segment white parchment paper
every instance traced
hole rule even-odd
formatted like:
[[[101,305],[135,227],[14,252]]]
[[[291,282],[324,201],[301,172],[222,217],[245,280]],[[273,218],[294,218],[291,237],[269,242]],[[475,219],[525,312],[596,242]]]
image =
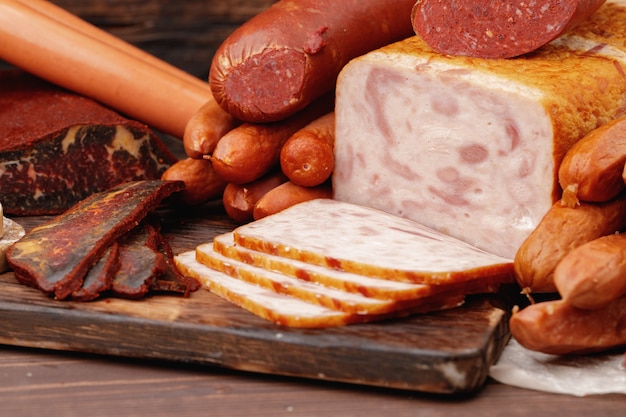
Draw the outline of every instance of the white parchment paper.
[[[534,390],[578,396],[597,394],[619,393],[626,394],[626,370],[624,364],[624,354],[567,356],[550,355],[532,351],[524,348],[512,338],[506,346],[497,362],[490,369],[489,375],[501,383]]]

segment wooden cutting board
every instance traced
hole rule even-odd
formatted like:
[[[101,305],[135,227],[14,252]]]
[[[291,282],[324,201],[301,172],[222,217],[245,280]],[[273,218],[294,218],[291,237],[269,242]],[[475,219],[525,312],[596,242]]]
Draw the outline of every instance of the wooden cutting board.
[[[239,370],[436,393],[474,392],[485,382],[490,365],[497,359],[509,337],[507,322],[517,289],[507,289],[499,294],[470,297],[464,306],[451,310],[384,322],[318,330],[288,328],[277,326],[231,304],[202,289],[185,298],[168,295],[155,295],[142,300],[108,298],[92,302],[55,301],[36,290],[17,283],[11,271],[0,275],[0,344],[133,357],[216,365]],[[176,253],[192,249],[198,244],[210,241],[216,234],[231,230],[235,227],[216,205],[202,208],[181,217],[181,210],[159,210],[164,223],[163,231]],[[47,218],[17,218],[27,230]]]

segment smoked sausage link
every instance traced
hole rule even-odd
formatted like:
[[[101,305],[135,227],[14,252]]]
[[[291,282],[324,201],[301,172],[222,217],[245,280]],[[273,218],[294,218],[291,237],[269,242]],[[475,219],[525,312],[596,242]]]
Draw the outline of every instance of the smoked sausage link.
[[[626,224],[626,194],[622,193],[616,198],[606,203],[582,203],[574,208],[563,205],[561,201],[556,202],[543,217],[537,226],[522,244],[515,256],[514,267],[517,282],[524,292],[530,293],[553,292],[557,291],[554,281],[554,271],[558,263],[573,249],[597,238],[614,233],[623,229]]]
[[[579,354],[599,352],[626,345],[626,327],[623,322],[626,318],[626,297],[621,297],[602,309],[590,310],[579,309],[567,304],[564,300],[548,301],[533,304],[513,314],[509,322],[511,334],[521,345],[530,350],[551,354]]]
[[[559,182],[564,191],[564,199],[571,201],[570,205],[577,204],[579,200],[591,202],[601,202],[608,201],[618,195],[625,187],[622,175],[626,161],[626,117],[621,117],[605,124],[589,133],[569,149],[559,167]]]
[[[372,50],[413,35],[409,14],[415,0],[280,0],[236,29],[220,46],[213,57],[209,73],[209,81],[215,97],[222,107],[237,119],[257,123],[277,121],[292,115],[322,95],[333,90],[338,73],[349,60]]]
[[[553,40],[571,28],[588,19],[606,0],[567,0],[556,2],[537,2],[478,0],[417,0],[411,14],[411,19],[414,30],[431,48],[438,52],[451,55],[460,55],[484,58],[510,58],[531,52]]]
[[[557,266],[554,273],[554,279],[555,285],[562,299],[569,304],[582,309],[595,309],[604,307],[614,300],[626,294],[626,234],[620,234],[616,233],[598,238],[582,245],[568,253]]]
[[[290,181],[298,185],[308,187],[316,186],[325,182],[331,176],[334,166],[334,155],[335,123],[334,111],[313,121],[292,135],[282,147],[280,157],[281,168]]]

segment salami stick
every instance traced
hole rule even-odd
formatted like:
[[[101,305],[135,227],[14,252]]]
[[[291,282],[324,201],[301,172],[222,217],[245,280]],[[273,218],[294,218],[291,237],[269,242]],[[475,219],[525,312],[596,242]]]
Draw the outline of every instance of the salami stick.
[[[410,15],[414,31],[432,48],[438,52],[451,55],[463,55],[484,58],[508,58],[518,56],[533,51],[546,44],[589,17],[603,4],[606,0],[569,0],[549,3],[512,1],[501,2],[490,0],[453,1],[445,0],[418,0]]]
[[[555,286],[564,301],[573,306],[584,309],[596,309],[604,307],[614,300],[626,294],[626,234],[611,234],[588,242],[574,249],[563,258],[555,268],[554,277]]]
[[[549,354],[578,354],[598,352],[621,346],[626,345],[626,328],[623,324],[626,317],[626,297],[621,297],[603,308],[594,310],[584,310],[573,307],[562,300],[541,302],[531,305],[512,315],[509,324],[512,336],[523,346],[528,349]]]
[[[553,277],[556,266],[565,255],[575,248],[594,239],[620,231],[626,226],[626,194],[622,193],[619,197],[606,203],[582,203],[574,208],[563,205],[560,201],[554,204],[517,251],[514,261],[514,266],[517,282],[525,293],[540,292],[557,292]]]
[[[216,171],[227,182],[237,184],[245,184],[256,180],[279,164],[281,149],[291,135],[312,121],[331,110],[334,103],[331,96],[325,96],[288,119],[278,122],[262,124],[254,123],[244,123],[230,131],[219,140],[213,153],[210,158]]]
[[[332,173],[334,166],[335,117],[333,111],[313,121],[292,135],[282,147],[280,157],[281,169],[294,184],[308,187],[320,185],[326,181]]]
[[[413,35],[409,16],[414,0],[398,0],[390,2],[385,0],[281,0],[242,25],[229,36],[216,51],[210,67],[209,80],[216,100],[234,117],[247,122],[271,122],[281,120],[296,113],[324,94],[333,90],[338,73],[349,60],[377,48]]]
[[[618,195],[625,187],[622,175],[626,161],[626,117],[620,117],[592,131],[571,147],[564,157],[559,168],[559,182],[564,191],[563,199],[571,208],[581,200],[591,202],[601,202],[608,201]]]
[[[212,97],[211,90],[186,81],[135,56],[84,34],[15,0],[0,0],[0,58],[45,80],[101,102],[130,117],[178,138],[182,138],[185,126],[194,113]]]

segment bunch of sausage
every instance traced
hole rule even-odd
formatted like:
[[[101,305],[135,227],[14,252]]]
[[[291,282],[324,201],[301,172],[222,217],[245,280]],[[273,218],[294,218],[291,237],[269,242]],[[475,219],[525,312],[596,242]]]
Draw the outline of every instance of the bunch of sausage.
[[[560,299],[534,303],[513,315],[511,322],[512,335],[523,345],[530,349],[555,354],[586,353],[606,350],[626,344],[626,329],[624,325],[626,306],[626,234],[620,233],[626,226],[626,169],[626,117],[621,117],[594,130],[570,148],[559,168],[559,182],[564,191],[561,200],[554,204],[517,252],[514,262],[516,277],[523,291],[530,295],[540,293],[557,293]]]

